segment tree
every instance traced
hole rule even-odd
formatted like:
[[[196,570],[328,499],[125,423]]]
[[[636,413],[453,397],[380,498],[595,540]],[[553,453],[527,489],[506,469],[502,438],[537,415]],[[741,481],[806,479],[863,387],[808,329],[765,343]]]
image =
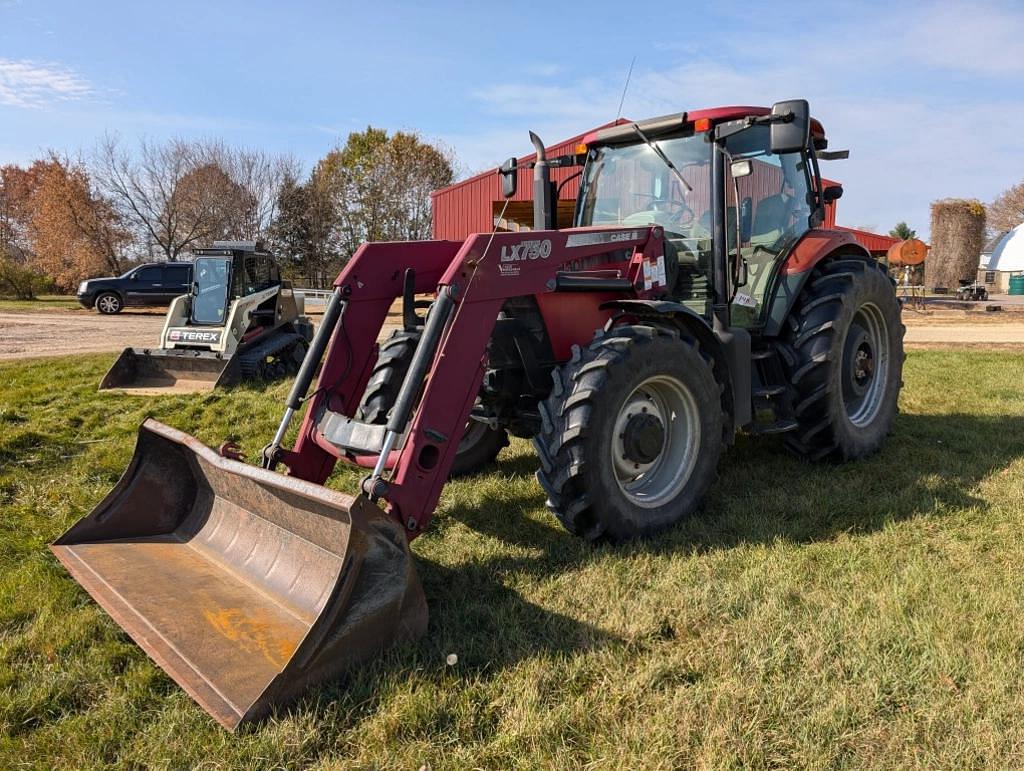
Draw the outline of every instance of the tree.
[[[315,288],[326,287],[340,269],[341,261],[335,237],[336,214],[333,201],[321,177],[314,173],[306,183],[300,183],[295,174],[289,174],[282,183],[277,199],[275,220],[269,232],[272,248],[278,254],[287,275],[291,278],[300,279]]]
[[[30,259],[32,253],[28,225],[30,217],[30,201],[32,193],[38,182],[39,169],[35,166],[25,169],[15,165],[8,165],[0,168],[0,256],[19,263],[23,263]]]
[[[97,173],[103,187],[127,219],[134,223],[141,240],[169,260],[176,260],[182,253],[220,238],[258,240],[266,235],[275,215],[279,188],[286,173],[295,167],[295,161],[287,157],[270,156],[259,151],[233,149],[219,142],[192,142],[176,139],[158,145],[142,140],[135,154],[129,153],[115,138],[107,137],[94,156]]]
[[[338,220],[338,246],[342,257],[347,260],[363,241],[412,240],[429,238],[431,223],[430,192],[453,181],[452,154],[445,148],[427,143],[414,133],[399,132],[389,137],[385,130],[368,127],[365,132],[351,132],[344,147],[330,151],[318,164],[313,176],[321,179],[333,201]]]
[[[987,224],[992,234],[1004,233],[1009,230],[1024,222],[1024,181],[1001,193],[987,208]]]
[[[83,166],[51,154],[47,160],[32,164],[38,171],[37,181],[29,201],[30,216],[28,229],[31,236],[33,253],[32,264],[34,268],[52,279],[58,288],[70,291],[81,279],[103,274],[120,274],[124,268],[125,252],[131,241],[131,235],[112,203],[93,189],[88,173]]]
[[[889,232],[889,236],[901,240],[901,241],[916,238],[916,231],[910,228],[905,221],[900,221]]]

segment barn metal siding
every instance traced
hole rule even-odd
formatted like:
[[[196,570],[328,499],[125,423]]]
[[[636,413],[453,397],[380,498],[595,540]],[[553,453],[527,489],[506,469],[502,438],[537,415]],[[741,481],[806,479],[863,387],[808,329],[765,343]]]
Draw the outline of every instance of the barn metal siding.
[[[490,170],[432,193],[433,223],[432,233],[435,239],[461,240],[474,233],[489,232],[493,229],[493,203],[502,201],[500,176],[494,170]],[[533,201],[533,169],[522,167],[527,163],[535,161],[536,153],[518,158],[519,167],[516,194],[511,201]],[[573,153],[586,134],[581,134],[545,148],[548,157]],[[561,189],[560,200],[575,200],[579,187],[579,176],[569,182]],[[551,180],[560,184],[581,169],[570,167],[551,169]],[[626,122],[624,118],[598,128]]]
[[[435,239],[462,240],[474,233],[490,233],[494,226],[494,203],[503,201],[500,178],[495,170],[491,170],[431,193],[433,214],[432,233]],[[849,231],[871,252],[884,252],[897,240],[890,237],[836,225],[836,202],[826,204],[823,227]],[[517,193],[511,200],[523,202],[532,201],[533,169],[522,167],[536,158],[535,153],[519,158]],[[549,157],[572,153],[585,136],[607,126],[622,124],[627,119],[620,119],[545,148]],[[560,201],[575,201],[579,188],[579,176],[562,187]],[[577,167],[551,169],[551,179],[559,184],[577,172]],[[822,178],[823,187],[841,183]]]

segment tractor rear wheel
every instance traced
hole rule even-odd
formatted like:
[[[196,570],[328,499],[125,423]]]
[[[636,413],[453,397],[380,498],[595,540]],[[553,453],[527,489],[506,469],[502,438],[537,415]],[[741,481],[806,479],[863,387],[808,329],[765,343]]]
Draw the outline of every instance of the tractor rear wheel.
[[[811,459],[855,460],[869,455],[880,447],[889,431],[897,411],[897,401],[902,382],[904,328],[892,283],[881,266],[860,257],[841,256],[828,259],[814,269],[790,317],[786,339],[792,355],[788,368],[798,429],[786,442],[791,451]]]
[[[359,420],[372,424],[385,424],[407,373],[420,338],[420,331],[395,330],[389,338],[380,345],[377,362],[366,387],[357,415]],[[501,449],[509,444],[507,432],[499,428],[491,428],[485,424],[470,419],[458,448],[451,472],[451,476],[463,476],[474,472],[494,461]]]
[[[540,404],[542,429],[533,441],[542,465],[537,477],[547,494],[547,506],[569,531],[590,541],[601,539],[619,541],[651,535],[680,521],[696,509],[714,478],[722,449],[723,416],[719,385],[714,376],[711,361],[702,354],[696,341],[673,330],[644,325],[618,327],[598,334],[587,348],[574,347],[572,359],[553,372],[554,386],[549,398]]]

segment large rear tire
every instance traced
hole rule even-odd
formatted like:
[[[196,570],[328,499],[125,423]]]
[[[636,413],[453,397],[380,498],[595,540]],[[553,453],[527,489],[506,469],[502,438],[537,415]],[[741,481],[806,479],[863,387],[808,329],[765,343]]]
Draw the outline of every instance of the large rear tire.
[[[788,447],[799,455],[811,459],[856,460],[877,451],[889,432],[897,411],[897,402],[902,380],[904,326],[892,283],[880,265],[852,255],[827,259],[814,269],[790,317],[785,339],[792,354],[788,368],[799,429],[785,441]]]
[[[533,440],[542,465],[537,477],[547,494],[548,507],[570,532],[591,541],[602,539],[621,541],[653,534],[670,527],[694,512],[713,481],[722,449],[723,417],[719,386],[714,376],[711,361],[703,356],[696,341],[673,330],[637,324],[599,333],[587,348],[574,347],[571,360],[554,371],[553,391],[541,405],[542,430]]]
[[[366,387],[357,415],[358,420],[372,424],[385,424],[391,409],[397,400],[399,390],[406,376],[420,338],[420,331],[396,330],[380,347],[377,361]],[[491,428],[483,423],[471,420],[460,442],[451,471],[453,477],[468,475],[493,462],[498,454],[509,442],[507,432],[499,428]]]

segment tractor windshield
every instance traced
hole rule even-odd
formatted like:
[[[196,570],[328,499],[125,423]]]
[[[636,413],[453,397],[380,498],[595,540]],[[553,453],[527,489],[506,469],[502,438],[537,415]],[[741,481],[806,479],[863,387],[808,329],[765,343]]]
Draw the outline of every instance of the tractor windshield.
[[[589,157],[580,193],[580,203],[577,213],[577,226],[606,225],[661,225],[669,237],[692,239],[709,239],[711,234],[710,183],[711,144],[706,142],[703,133],[691,136],[671,138],[653,142],[679,172],[674,171],[653,148],[638,138],[638,143],[627,146],[594,148]]]
[[[196,259],[194,270],[195,291],[192,301],[192,322],[199,324],[223,324],[225,320],[230,282],[231,258],[209,257]]]

